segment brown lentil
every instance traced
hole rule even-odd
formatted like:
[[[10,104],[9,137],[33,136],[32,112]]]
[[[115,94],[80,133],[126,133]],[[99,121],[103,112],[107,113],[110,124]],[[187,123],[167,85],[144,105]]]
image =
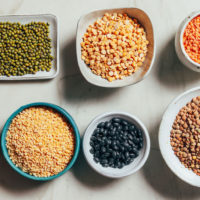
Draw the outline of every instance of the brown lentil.
[[[74,136],[73,129],[62,115],[56,111],[50,108],[46,107],[32,107],[24,110],[15,117],[12,121],[8,130],[6,140],[6,144],[10,158],[15,165],[31,175],[39,177],[48,177],[59,173],[64,170],[64,169],[70,161],[73,155],[74,151],[75,141]]]
[[[170,142],[173,150],[175,154],[186,168],[191,169],[195,174],[200,175],[200,122],[200,96],[196,96],[198,97],[193,98],[191,102],[190,102],[180,110],[176,117],[175,121],[174,121],[170,135]]]
[[[149,42],[146,38],[146,34],[144,28],[140,25],[136,19],[133,19],[127,16],[127,14],[114,13],[112,14],[107,13],[101,18],[94,22],[94,24],[90,25],[87,30],[83,37],[83,42],[81,43],[82,53],[82,60],[87,64],[94,74],[98,75],[105,79],[109,81],[117,80],[130,75],[137,71],[144,61],[147,53],[147,46]]]

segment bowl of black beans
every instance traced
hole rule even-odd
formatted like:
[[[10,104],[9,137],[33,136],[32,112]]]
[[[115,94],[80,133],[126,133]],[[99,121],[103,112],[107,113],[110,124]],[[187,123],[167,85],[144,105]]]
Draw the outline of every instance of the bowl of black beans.
[[[118,178],[126,176],[134,173],[140,169],[144,164],[148,157],[150,149],[150,140],[148,132],[143,123],[136,117],[130,114],[123,112],[109,112],[96,117],[89,125],[85,132],[83,139],[83,149],[84,155],[89,165],[97,172],[105,176],[113,178]]]

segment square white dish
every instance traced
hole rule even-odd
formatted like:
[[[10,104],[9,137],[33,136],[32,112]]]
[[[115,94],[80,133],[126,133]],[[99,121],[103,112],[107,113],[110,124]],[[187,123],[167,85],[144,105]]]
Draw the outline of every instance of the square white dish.
[[[94,11],[82,16],[79,21],[78,23],[76,37],[76,51],[79,68],[82,74],[87,81],[92,84],[97,86],[110,88],[123,87],[129,85],[135,84],[139,82],[145,78],[149,73],[152,67],[154,60],[156,48],[155,46],[155,42],[154,31],[153,26],[151,20],[147,14],[142,10],[137,8],[118,8],[114,9],[110,9],[100,10]],[[148,41],[149,41],[148,50],[145,60],[143,64],[139,69],[138,71],[131,75],[121,80],[117,80],[110,82],[100,76],[95,75],[90,69],[84,62],[81,58],[81,46],[82,38],[87,29],[89,25],[93,24],[97,19],[102,17],[105,13],[126,13],[129,17],[137,19],[139,23],[143,26],[146,32]]]
[[[59,53],[58,26],[57,17],[51,14],[40,14],[38,15],[14,15],[0,16],[0,22],[18,22],[22,24],[26,24],[32,22],[47,22],[51,25],[49,27],[50,31],[49,35],[52,40],[52,45],[51,54],[54,58],[52,62],[52,67],[50,71],[48,72],[44,71],[40,71],[35,74],[29,74],[22,76],[9,76],[11,77],[4,76],[0,76],[0,81],[7,81],[16,80],[14,81],[21,80],[33,80],[50,79],[55,78],[59,72]]]

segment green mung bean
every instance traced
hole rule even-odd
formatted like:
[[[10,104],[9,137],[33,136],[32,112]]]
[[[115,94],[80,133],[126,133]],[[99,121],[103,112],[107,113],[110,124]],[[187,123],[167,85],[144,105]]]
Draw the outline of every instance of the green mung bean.
[[[22,76],[28,74],[34,74],[39,71],[49,71],[52,67],[52,63],[53,57],[51,54],[51,40],[49,36],[49,24],[42,22],[33,22],[26,24],[15,23],[7,22],[0,22],[0,76]]]

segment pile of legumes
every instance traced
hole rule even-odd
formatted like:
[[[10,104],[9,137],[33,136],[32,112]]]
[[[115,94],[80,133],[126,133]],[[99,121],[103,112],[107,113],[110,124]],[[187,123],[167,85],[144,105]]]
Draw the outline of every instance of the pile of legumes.
[[[126,76],[130,75],[137,71],[144,61],[147,51],[148,42],[144,28],[139,24],[137,20],[129,17],[125,14],[114,13],[112,14],[107,13],[101,18],[94,22],[94,24],[90,25],[87,30],[83,37],[83,42],[81,43],[82,53],[82,58],[86,64],[87,64],[94,74],[98,75],[110,82],[114,80],[121,79]]]
[[[20,168],[25,172],[37,177],[48,177],[57,174],[62,171],[63,171],[70,161],[73,155],[75,146],[75,140],[73,130],[72,128],[63,116],[56,111],[50,108],[46,107],[31,107],[24,110],[15,117],[12,121],[8,130],[6,138],[6,144],[10,158],[15,165]]]
[[[186,52],[191,59],[197,63],[199,63],[200,64],[200,30],[200,15],[198,15],[198,16],[192,19],[188,24],[184,31],[183,38],[183,44]]]
[[[39,71],[50,71],[52,64],[53,57],[51,55],[51,40],[49,36],[49,24],[42,22],[33,22],[26,24],[15,23],[7,22],[0,22],[0,76],[21,76],[27,74],[34,74]]]
[[[177,115],[172,127],[171,133],[171,137],[170,142],[175,154],[179,159],[183,165],[187,168],[191,169],[192,171],[198,175],[200,175],[200,96],[197,97],[192,99],[192,101],[182,108]]]
[[[143,147],[143,135],[141,130],[134,125],[123,119],[119,118],[112,118],[110,121],[102,122],[98,124],[90,140],[90,147],[91,145],[90,153],[93,154],[94,160],[96,163],[100,163],[103,167],[122,168],[126,165],[130,164],[139,154],[139,150]]]

